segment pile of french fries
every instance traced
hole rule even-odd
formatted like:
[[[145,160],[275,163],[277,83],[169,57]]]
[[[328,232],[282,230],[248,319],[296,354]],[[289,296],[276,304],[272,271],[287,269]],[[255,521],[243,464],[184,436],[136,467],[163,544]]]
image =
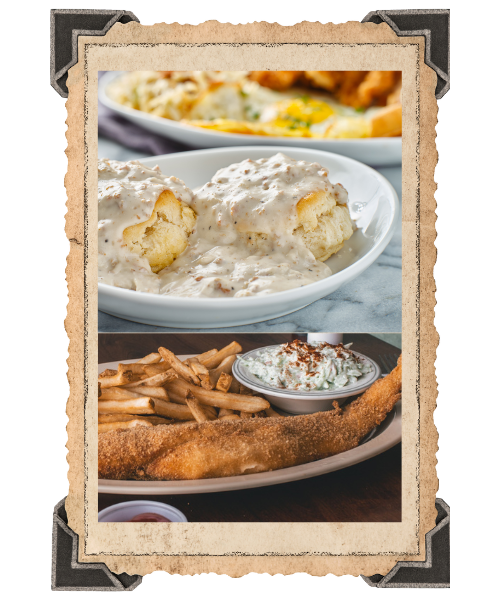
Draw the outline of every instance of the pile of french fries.
[[[182,361],[171,351],[163,347],[133,363],[118,364],[118,370],[108,369],[100,373],[98,381],[98,433],[141,426],[150,427],[161,424],[178,425],[195,421],[199,423],[215,420],[226,420],[252,418],[281,417],[265,399],[252,395],[252,391],[238,382],[232,375],[232,366],[242,349],[236,341],[219,350],[214,349]]]

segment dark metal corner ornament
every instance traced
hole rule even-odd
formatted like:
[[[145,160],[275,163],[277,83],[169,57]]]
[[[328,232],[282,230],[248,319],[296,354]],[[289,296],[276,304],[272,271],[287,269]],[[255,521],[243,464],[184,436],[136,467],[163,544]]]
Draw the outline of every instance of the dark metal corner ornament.
[[[113,574],[104,563],[78,563],[78,535],[70,529],[67,523],[67,517],[64,498],[55,506],[53,516],[52,557],[52,591],[130,591],[134,589],[141,583],[142,579],[141,575]]]
[[[92,36],[104,36],[116,22],[125,23],[139,20],[132,12],[128,11],[89,9],[85,10],[75,9],[51,9],[51,85],[63,98],[68,96],[67,82],[68,71],[77,61],[78,39],[79,35]],[[426,40],[425,53],[425,63],[437,73],[436,99],[441,99],[450,87],[450,11],[446,9],[417,9],[415,10],[380,10],[371,12],[360,22],[387,23],[398,36],[424,36]]]
[[[370,12],[361,22],[372,22],[378,24],[386,22],[398,36],[424,36],[426,40],[425,47],[425,63],[436,72],[438,79],[435,95],[437,100],[442,98],[450,88],[450,9],[422,9],[410,10],[382,10]]]
[[[86,9],[51,9],[51,15],[50,35],[51,41],[51,66],[51,86],[63,97],[68,98],[68,89],[66,84],[68,75],[68,70],[75,65],[78,59],[78,39],[79,35],[88,36],[104,36],[117,21],[123,24],[133,21],[139,22],[138,18],[130,11]]]
[[[450,588],[450,507],[441,499],[437,498],[435,504],[438,514],[436,520],[436,526],[426,534],[426,561],[418,561],[398,562],[387,575],[361,576],[369,586],[381,588]]]

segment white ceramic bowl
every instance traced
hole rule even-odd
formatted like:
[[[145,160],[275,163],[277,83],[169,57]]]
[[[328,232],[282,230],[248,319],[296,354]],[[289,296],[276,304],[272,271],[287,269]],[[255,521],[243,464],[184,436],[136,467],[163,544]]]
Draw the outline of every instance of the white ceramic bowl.
[[[239,134],[214,131],[192,126],[123,106],[110,98],[106,92],[106,88],[113,79],[120,76],[121,72],[108,72],[99,81],[99,98],[102,103],[114,112],[149,131],[177,141],[195,148],[214,148],[228,146],[234,146],[263,145],[267,144],[298,147],[334,152],[375,166],[401,165],[402,160],[402,137],[384,138],[342,139],[327,139],[276,137]]]
[[[271,156],[278,152],[283,152],[295,159],[316,162],[329,169],[331,182],[342,184],[348,192],[350,212],[356,216],[358,228],[350,239],[339,252],[325,261],[333,272],[331,276],[306,286],[269,295],[239,298],[188,298],[136,292],[99,283],[99,310],[121,318],[151,325],[193,329],[235,326],[259,322],[291,313],[333,292],[365,271],[381,254],[389,242],[396,227],[399,208],[398,196],[386,178],[370,167],[351,159],[331,153],[316,150],[275,146],[243,147],[192,151],[141,159],[142,164],[153,167],[158,164],[164,174],[182,179],[192,190],[208,182],[218,169],[248,158],[255,159]]]
[[[108,507],[98,513],[98,522],[127,522],[137,515],[144,513],[155,513],[163,516],[173,522],[187,522],[188,520],[182,512],[173,506],[160,502],[145,500],[138,500],[119,503]]]
[[[381,369],[373,360],[357,352],[353,352],[356,356],[372,366],[372,371],[361,376],[356,382],[335,390],[317,390],[308,392],[282,389],[276,388],[265,383],[250,372],[242,363],[242,359],[254,357],[261,351],[274,349],[276,345],[253,350],[239,357],[233,365],[233,374],[238,381],[249,388],[266,397],[272,404],[289,413],[296,414],[308,414],[321,411],[331,410],[333,400],[339,401],[340,405],[346,398],[360,394],[370,387],[381,375]]]

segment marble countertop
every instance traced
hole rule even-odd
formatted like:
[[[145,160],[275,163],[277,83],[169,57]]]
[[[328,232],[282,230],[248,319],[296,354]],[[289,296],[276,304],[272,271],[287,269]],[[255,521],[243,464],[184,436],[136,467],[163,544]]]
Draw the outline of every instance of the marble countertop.
[[[258,323],[236,327],[203,330],[201,331],[290,332],[333,331],[352,332],[400,332],[402,325],[402,228],[401,217],[392,240],[374,264],[358,277],[335,292],[294,313],[278,318]],[[188,330],[147,325],[124,320],[99,311],[98,328],[99,332],[183,332]],[[128,149],[104,138],[99,138],[99,156],[119,160],[128,160],[146,158],[145,154]],[[376,169],[391,182],[401,201],[402,179],[402,166],[380,168]]]

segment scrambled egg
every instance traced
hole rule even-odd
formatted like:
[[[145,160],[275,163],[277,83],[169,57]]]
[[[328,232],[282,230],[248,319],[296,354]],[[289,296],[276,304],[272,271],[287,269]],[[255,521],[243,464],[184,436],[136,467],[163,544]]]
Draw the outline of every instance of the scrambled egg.
[[[272,89],[252,80],[250,72],[209,72],[205,71],[159,72],[148,71],[128,73],[114,81],[107,89],[108,96],[123,105],[191,125],[225,132],[273,136],[331,138],[358,138],[401,134],[401,104],[383,107],[355,108],[342,104],[332,96],[332,92],[296,88],[282,89]]]

